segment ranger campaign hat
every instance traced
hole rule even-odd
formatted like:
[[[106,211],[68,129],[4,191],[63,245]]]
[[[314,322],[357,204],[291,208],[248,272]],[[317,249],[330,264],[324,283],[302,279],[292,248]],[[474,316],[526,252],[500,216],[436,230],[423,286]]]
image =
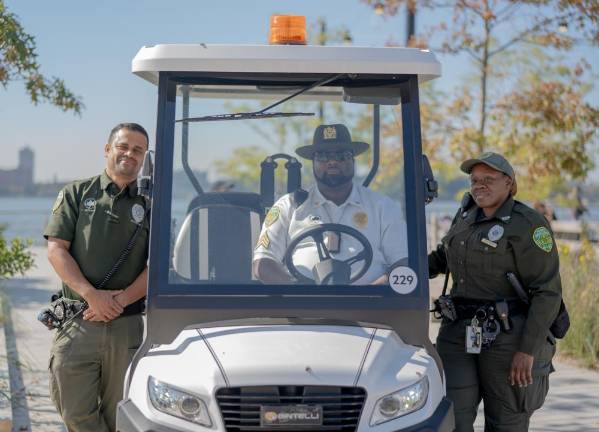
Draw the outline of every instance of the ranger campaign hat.
[[[313,142],[311,145],[303,146],[296,149],[296,153],[301,157],[307,159],[313,159],[314,152],[327,151],[338,151],[351,150],[355,156],[364,152],[370,147],[366,142],[358,142],[352,141],[350,133],[346,126],[342,124],[333,124],[331,125],[321,125],[317,127],[314,133]]]
[[[477,158],[469,159],[465,161],[461,164],[460,169],[465,173],[470,174],[474,166],[481,163],[507,175],[513,180],[515,179],[515,172],[510,164],[502,155],[492,152],[485,152]]]

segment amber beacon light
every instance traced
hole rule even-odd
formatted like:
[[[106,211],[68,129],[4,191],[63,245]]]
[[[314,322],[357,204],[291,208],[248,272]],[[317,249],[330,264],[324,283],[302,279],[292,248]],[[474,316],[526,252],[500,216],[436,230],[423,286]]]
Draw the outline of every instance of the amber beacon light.
[[[281,15],[272,15],[270,19],[270,27],[269,44],[281,44],[302,45],[306,45],[306,21],[305,16]]]

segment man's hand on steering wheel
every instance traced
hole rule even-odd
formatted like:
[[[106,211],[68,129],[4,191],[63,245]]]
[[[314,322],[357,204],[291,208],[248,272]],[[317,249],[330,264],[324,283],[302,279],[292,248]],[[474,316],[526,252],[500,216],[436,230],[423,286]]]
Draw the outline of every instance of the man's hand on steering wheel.
[[[312,284],[316,283],[316,279],[307,277],[301,273],[299,271],[293,262],[293,255],[295,250],[302,241],[307,238],[311,238],[315,241],[320,263],[329,260],[342,267],[349,267],[351,272],[351,266],[356,263],[362,261],[364,262],[359,271],[349,277],[349,283],[353,283],[365,274],[372,262],[373,256],[373,251],[369,241],[364,235],[357,230],[349,226],[335,223],[326,223],[308,227],[300,231],[291,241],[285,253],[284,261],[290,273],[301,283]],[[336,260],[332,256],[324,241],[324,232],[332,232],[340,234],[345,234],[357,240],[362,245],[363,249],[355,255],[343,260]]]

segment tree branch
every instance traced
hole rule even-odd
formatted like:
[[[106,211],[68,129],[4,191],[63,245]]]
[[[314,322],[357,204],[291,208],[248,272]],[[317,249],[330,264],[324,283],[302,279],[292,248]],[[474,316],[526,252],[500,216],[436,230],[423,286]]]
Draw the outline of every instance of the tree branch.
[[[556,17],[545,18],[545,19],[539,22],[531,28],[524,30],[514,37],[499,47],[495,49],[490,51],[489,56],[490,58],[501,52],[505,50],[511,46],[517,43],[522,41],[542,28],[553,22],[557,22],[566,21],[573,17],[574,13],[573,12],[568,14]]]

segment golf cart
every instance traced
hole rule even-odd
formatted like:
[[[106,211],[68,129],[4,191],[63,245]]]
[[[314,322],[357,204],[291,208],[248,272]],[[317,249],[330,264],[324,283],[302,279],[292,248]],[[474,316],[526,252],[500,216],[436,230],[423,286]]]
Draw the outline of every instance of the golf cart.
[[[454,426],[452,404],[446,398],[441,361],[429,338],[429,297],[424,204],[435,195],[434,181],[420,143],[419,83],[440,76],[440,65],[431,52],[417,49],[282,45],[197,45],[159,45],[141,48],[132,63],[133,72],[158,87],[157,133],[154,163],[146,335],[134,356],[126,378],[124,398],[118,407],[117,426],[118,431],[452,431]],[[347,275],[336,275],[337,266],[329,266],[329,274],[321,279],[293,265],[294,250],[319,241],[313,232],[300,242],[291,240],[285,264],[297,278],[294,284],[264,285],[252,274],[252,255],[258,243],[262,224],[278,196],[307,188],[313,177],[291,151],[309,142],[316,125],[342,123],[370,144],[370,151],[356,159],[356,181],[394,199],[401,211],[393,217],[402,218],[406,256],[390,268],[388,285],[356,285],[357,275],[372,263],[373,248],[357,228],[326,224],[325,230],[338,230],[342,243],[363,236]],[[209,191],[209,180],[224,172],[236,185],[232,191]],[[323,245],[326,253],[319,260],[341,262]],[[313,220],[311,226],[322,234],[323,221]]]

